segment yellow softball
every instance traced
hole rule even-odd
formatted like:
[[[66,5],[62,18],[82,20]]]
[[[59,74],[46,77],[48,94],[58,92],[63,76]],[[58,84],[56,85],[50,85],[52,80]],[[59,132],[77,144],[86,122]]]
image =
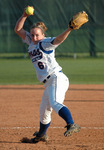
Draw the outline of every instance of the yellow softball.
[[[34,8],[32,6],[28,6],[26,9],[26,11],[25,11],[27,15],[33,15],[34,13]]]

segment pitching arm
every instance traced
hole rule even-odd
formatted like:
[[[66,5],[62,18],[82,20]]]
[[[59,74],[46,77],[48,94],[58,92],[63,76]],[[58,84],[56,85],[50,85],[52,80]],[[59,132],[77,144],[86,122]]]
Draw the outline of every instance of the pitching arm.
[[[26,32],[23,28],[26,18],[27,20],[27,16],[25,12],[25,10],[23,14],[21,17],[20,17],[16,24],[14,31],[24,40],[26,36]]]

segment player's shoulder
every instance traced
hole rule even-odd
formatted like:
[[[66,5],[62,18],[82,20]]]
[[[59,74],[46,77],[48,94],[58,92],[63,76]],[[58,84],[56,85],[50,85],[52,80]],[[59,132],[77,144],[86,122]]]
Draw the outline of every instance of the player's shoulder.
[[[24,40],[22,41],[25,43],[29,45],[30,45],[32,41],[31,38],[30,33],[26,31],[26,36]]]
[[[45,43],[49,43],[52,42],[55,38],[56,37],[43,37],[45,38],[41,40],[41,42]]]

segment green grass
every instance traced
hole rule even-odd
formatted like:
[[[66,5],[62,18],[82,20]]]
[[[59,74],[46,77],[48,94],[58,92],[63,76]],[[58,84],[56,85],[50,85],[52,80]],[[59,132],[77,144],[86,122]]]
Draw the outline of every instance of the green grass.
[[[67,75],[69,79],[71,84],[104,84],[104,59],[102,58],[82,58],[78,59],[68,58],[57,58],[58,63],[62,66],[63,70],[63,72]],[[0,85],[17,84],[40,84],[40,83],[37,79],[35,70],[32,64],[30,59],[0,59]]]
[[[11,59],[1,59],[0,62],[0,84],[33,84],[38,83],[37,78],[36,80],[36,75],[35,71],[31,62],[31,60],[27,59],[15,59],[17,60]]]
[[[59,65],[60,63],[63,68],[63,70],[68,77],[70,81],[71,84],[104,84],[104,59],[93,58],[77,59],[72,59],[68,58],[70,59],[65,59],[62,61],[63,60],[59,60],[58,59]]]

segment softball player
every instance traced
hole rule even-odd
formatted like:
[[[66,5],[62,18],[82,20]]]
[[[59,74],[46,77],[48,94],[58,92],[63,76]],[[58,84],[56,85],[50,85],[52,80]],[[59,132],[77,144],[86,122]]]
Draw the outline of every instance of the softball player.
[[[72,29],[70,28],[66,29],[63,33],[56,37],[45,37],[45,32],[47,29],[44,23],[43,22],[39,22],[32,26],[30,30],[30,33],[26,31],[23,29],[24,23],[27,17],[28,17],[24,11],[23,15],[20,17],[16,24],[15,28],[15,32],[22,38],[25,43],[29,45],[28,50],[29,55],[32,61],[32,63],[36,71],[38,80],[44,83],[45,89],[40,106],[40,127],[39,131],[34,134],[35,137],[30,140],[35,143],[41,141],[46,141],[48,137],[47,138],[46,132],[49,126],[50,126],[52,109],[53,110],[58,114],[58,115],[64,119],[67,125],[66,126],[67,130],[64,134],[65,136],[69,136],[74,132],[78,132],[80,131],[80,127],[76,124],[75,125],[71,114],[69,110],[63,103],[65,96],[65,94],[69,86],[69,81],[65,74],[62,71],[62,69],[56,61],[55,56],[55,50],[67,37],[71,31]]]

